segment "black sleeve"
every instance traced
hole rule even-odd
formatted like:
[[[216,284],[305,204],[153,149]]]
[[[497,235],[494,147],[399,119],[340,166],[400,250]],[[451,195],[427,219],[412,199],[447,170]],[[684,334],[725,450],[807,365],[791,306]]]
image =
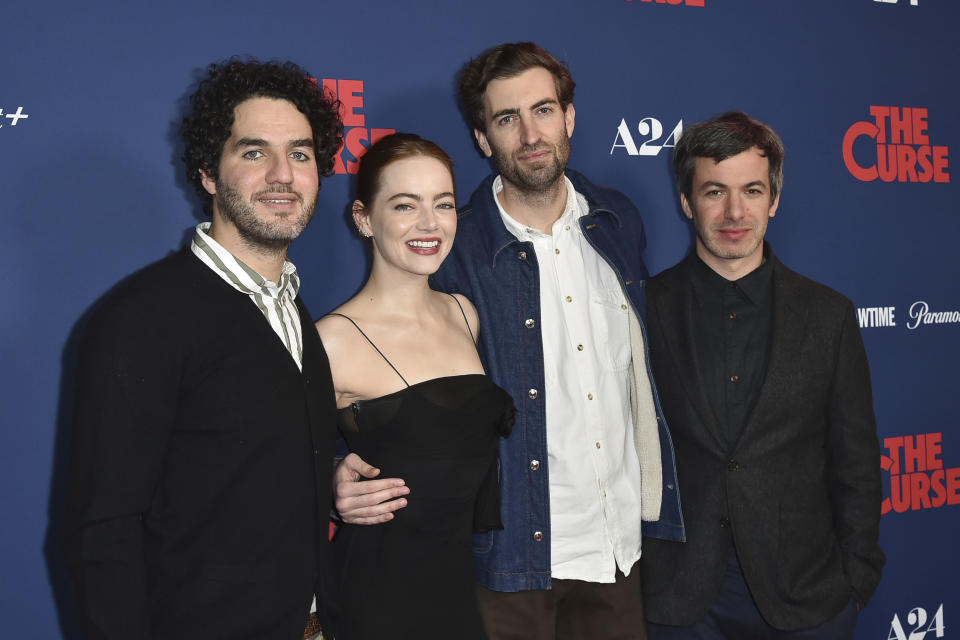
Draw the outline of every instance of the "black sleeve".
[[[837,361],[827,410],[829,441],[828,477],[830,482],[836,532],[841,548],[845,571],[855,598],[865,606],[879,582],[885,557],[878,545],[880,513],[882,494],[879,462],[880,450],[873,407],[869,368],[853,305],[846,302]]]
[[[71,566],[80,611],[88,638],[144,639],[150,637],[148,604],[146,596],[143,518],[150,508],[160,477],[167,440],[175,420],[179,378],[178,348],[168,340],[158,315],[141,304],[119,304],[100,311],[89,324],[81,350],[78,371],[67,520],[68,524],[67,556]]]

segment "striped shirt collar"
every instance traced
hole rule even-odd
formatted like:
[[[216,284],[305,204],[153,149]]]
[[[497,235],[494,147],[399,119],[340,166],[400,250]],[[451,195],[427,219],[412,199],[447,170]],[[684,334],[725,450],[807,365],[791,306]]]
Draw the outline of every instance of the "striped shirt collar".
[[[190,249],[200,260],[234,289],[247,295],[261,312],[293,358],[298,367],[302,370],[303,338],[300,315],[295,300],[299,291],[300,282],[295,266],[286,260],[278,283],[266,279],[231,253],[208,234],[211,223],[207,222],[197,225]]]
[[[208,234],[211,223],[205,222],[197,225],[191,245],[192,252],[231,286],[241,292],[250,295],[256,293],[274,298],[279,298],[289,293],[293,299],[298,295],[300,283],[295,265],[286,259],[278,283],[266,279],[231,253]]]

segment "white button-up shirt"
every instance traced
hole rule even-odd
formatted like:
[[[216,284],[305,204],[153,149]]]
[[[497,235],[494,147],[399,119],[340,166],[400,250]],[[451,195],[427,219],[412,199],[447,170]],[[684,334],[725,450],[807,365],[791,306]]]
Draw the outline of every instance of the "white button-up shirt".
[[[544,357],[551,538],[551,577],[607,583],[614,582],[616,568],[627,574],[641,555],[640,464],[635,450],[631,405],[629,305],[614,271],[587,242],[578,220],[589,211],[586,200],[566,178],[567,206],[548,235],[519,223],[504,210],[496,196],[503,188],[499,176],[493,186],[501,217],[508,230],[520,240],[533,243],[539,268],[541,324]]]

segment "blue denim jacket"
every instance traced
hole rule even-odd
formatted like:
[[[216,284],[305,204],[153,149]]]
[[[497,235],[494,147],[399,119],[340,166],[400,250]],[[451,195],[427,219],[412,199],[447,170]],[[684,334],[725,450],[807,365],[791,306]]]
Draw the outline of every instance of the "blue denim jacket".
[[[513,396],[518,410],[512,435],[499,443],[502,529],[475,535],[474,548],[477,582],[499,592],[551,588],[549,486],[547,456],[543,350],[540,326],[538,265],[532,243],[519,241],[503,225],[492,191],[493,175],[483,181],[460,213],[455,245],[439,271],[432,278],[432,285],[439,290],[462,293],[476,305],[480,320],[480,353],[489,376]],[[586,197],[591,211],[579,221],[591,246],[611,265],[643,327],[646,313],[644,289],[648,273],[640,255],[646,243],[640,215],[631,202],[618,191],[595,187],[578,173],[566,171],[576,190]],[[647,352],[646,366],[653,390],[662,459],[663,495],[659,520],[642,523],[644,535],[682,542],[684,535],[673,447],[653,381]]]

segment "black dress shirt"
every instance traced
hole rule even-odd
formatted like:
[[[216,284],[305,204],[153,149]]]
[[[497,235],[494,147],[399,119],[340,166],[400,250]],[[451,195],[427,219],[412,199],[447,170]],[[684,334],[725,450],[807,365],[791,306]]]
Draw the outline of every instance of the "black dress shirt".
[[[694,319],[695,345],[706,383],[704,391],[719,424],[724,428],[731,451],[759,396],[767,365],[772,323],[773,264],[765,259],[761,266],[736,281],[726,280],[697,258],[692,280],[696,299]]]

